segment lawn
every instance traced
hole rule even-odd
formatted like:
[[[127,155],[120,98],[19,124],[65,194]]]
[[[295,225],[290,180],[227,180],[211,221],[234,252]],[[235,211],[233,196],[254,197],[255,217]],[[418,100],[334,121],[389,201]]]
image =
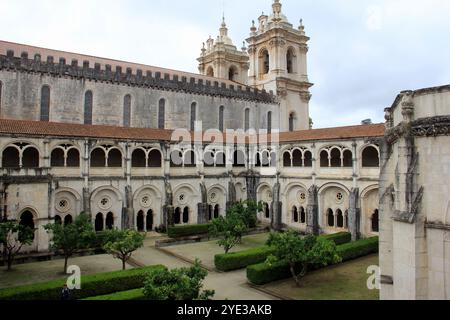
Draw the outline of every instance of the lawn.
[[[379,291],[375,290],[369,290],[367,287],[367,281],[370,275],[367,272],[367,268],[372,265],[379,265],[378,255],[372,255],[316,271],[309,274],[302,280],[302,287],[297,287],[293,279],[289,279],[272,283],[261,287],[261,288],[277,295],[296,300],[379,300]]]
[[[5,288],[37,283],[46,282],[51,280],[60,279],[65,276],[62,271],[64,267],[64,260],[59,260],[13,265],[13,271],[7,272],[5,267],[0,267],[0,289]],[[87,275],[114,271],[118,271],[122,269],[121,261],[115,259],[109,255],[97,255],[93,256],[88,256],[69,259],[69,265],[76,265],[80,267],[82,275]],[[127,268],[131,268],[129,265]]]
[[[192,244],[180,245],[164,248],[164,250],[182,257],[190,261],[193,261],[197,258],[201,260],[202,264],[212,270],[215,268],[214,261],[214,256],[217,254],[221,254],[225,251],[217,244],[217,240],[213,240],[215,241],[204,242]],[[249,249],[265,245],[270,233],[262,233],[264,234],[259,234],[247,236],[243,237],[243,243],[233,248],[230,252],[235,252]]]

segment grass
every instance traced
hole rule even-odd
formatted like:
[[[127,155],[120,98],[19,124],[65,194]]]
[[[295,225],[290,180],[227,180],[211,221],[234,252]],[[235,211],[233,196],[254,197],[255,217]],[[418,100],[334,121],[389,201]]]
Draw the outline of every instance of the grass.
[[[370,275],[367,272],[367,268],[372,265],[379,265],[378,255],[372,255],[345,263],[316,271],[309,274],[302,280],[302,287],[298,288],[292,278],[262,286],[262,288],[279,295],[296,300],[379,300],[379,291],[375,290],[369,290],[367,287],[367,281]]]

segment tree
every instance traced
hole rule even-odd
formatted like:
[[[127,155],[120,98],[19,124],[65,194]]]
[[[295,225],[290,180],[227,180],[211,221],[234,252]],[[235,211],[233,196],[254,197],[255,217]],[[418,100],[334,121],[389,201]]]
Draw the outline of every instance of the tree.
[[[272,233],[269,238],[267,244],[275,248],[276,253],[268,258],[266,263],[270,265],[278,261],[286,261],[289,265],[291,274],[297,285],[301,286],[301,279],[307,274],[309,265],[319,265],[326,266],[330,264],[338,263],[342,261],[341,257],[337,254],[336,246],[334,242],[312,236],[301,237],[300,235],[292,231],[285,233]],[[299,273],[295,270],[300,270]]]
[[[219,237],[218,245],[224,248],[226,254],[234,247],[241,242],[243,234],[247,231],[247,227],[244,222],[241,216],[236,213],[237,212],[229,211],[226,217],[220,217],[213,220],[209,228],[209,232],[212,237]]]
[[[131,257],[133,253],[144,245],[144,240],[146,236],[142,235],[138,232],[134,230],[130,230],[122,231],[116,229],[107,231],[105,235],[106,243],[103,248],[107,253],[112,254],[114,258],[122,260],[122,266],[124,271],[126,268],[126,263]]]
[[[213,297],[215,293],[214,291],[206,290],[202,291],[204,280],[209,273],[200,266],[200,261],[196,260],[195,265],[190,268],[183,268],[171,270],[155,270],[149,273],[144,285],[144,295],[150,300],[188,301],[195,300],[208,300]]]
[[[234,214],[242,219],[245,224],[247,228],[255,228],[257,223],[257,212],[262,211],[262,204],[254,201],[249,200],[247,201],[238,203],[229,209],[226,215],[232,215]]]
[[[7,262],[7,271],[12,271],[12,264],[16,256],[20,251],[24,245],[29,245],[33,243],[35,230],[32,229],[26,226],[24,226],[14,221],[8,221],[0,224],[0,244],[3,245],[3,249],[4,257]]]
[[[63,225],[58,223],[54,224],[49,224],[44,227],[48,233],[52,235],[51,244],[51,248],[57,251],[61,251],[64,257],[65,262],[64,265],[64,273],[67,273],[68,262],[69,258],[79,251],[87,249],[96,241],[96,235],[89,217],[82,213],[70,224]]]

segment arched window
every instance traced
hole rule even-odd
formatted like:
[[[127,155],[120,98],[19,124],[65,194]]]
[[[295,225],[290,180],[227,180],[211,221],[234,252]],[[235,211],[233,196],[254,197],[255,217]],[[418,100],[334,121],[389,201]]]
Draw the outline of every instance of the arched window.
[[[195,153],[192,149],[185,154],[184,161],[184,166],[190,168],[196,167],[196,158]]]
[[[214,77],[214,69],[210,66],[209,68],[208,66],[207,72],[207,76]]]
[[[183,163],[183,156],[181,151],[179,151],[175,150],[174,152],[173,150],[170,156],[170,166],[174,168],[178,167],[182,167]]]
[[[20,166],[20,158],[19,151],[17,148],[13,147],[8,147],[3,151],[2,156],[2,167],[5,168],[19,168]]]
[[[161,99],[159,102],[158,117],[158,128],[161,129],[165,129],[165,107],[166,103],[165,99]]]
[[[64,167],[65,165],[65,161],[64,157],[65,157],[64,151],[60,148],[57,148],[53,150],[51,154],[51,167]]]
[[[214,210],[214,219],[215,219],[219,218],[220,214],[220,207],[217,203],[217,205],[215,205]]]
[[[146,222],[146,227],[147,231],[152,231],[153,229],[154,221],[153,210],[149,210],[147,213]]]
[[[322,150],[320,154],[320,166],[326,168],[324,167],[329,167],[329,155],[327,151],[326,150]]]
[[[371,226],[372,232],[379,232],[379,211],[380,210],[376,209],[373,214],[371,218]]]
[[[260,166],[265,167],[269,167],[270,165],[271,160],[270,153],[267,151],[263,151],[261,154],[261,162]]]
[[[378,167],[380,166],[380,162],[378,150],[374,147],[373,146],[369,146],[364,149],[362,155],[362,166],[365,167]]]
[[[340,228],[344,228],[344,217],[343,213],[339,208],[337,211],[337,227]]]
[[[176,208],[174,215],[174,224],[177,225],[181,223],[181,208]]]
[[[62,220],[61,216],[57,215],[56,215],[54,219],[56,221],[53,223],[57,224],[62,225]]]
[[[237,150],[234,152],[233,167],[245,167],[245,156],[244,152],[240,150]]]
[[[148,159],[148,167],[153,168],[161,168],[162,166],[162,156],[160,152],[158,150],[154,149],[149,152]]]
[[[195,124],[197,116],[197,105],[195,102],[191,104],[190,117],[190,129],[191,131],[195,131]]]
[[[38,168],[39,166],[39,154],[38,150],[32,147],[28,147],[23,151],[22,158],[22,167],[25,168]]]
[[[137,149],[133,151],[132,156],[132,167],[135,168],[145,168],[146,166],[146,155],[143,149]]]
[[[64,224],[65,226],[69,225],[73,223],[73,217],[69,214],[70,215],[66,215],[66,217],[64,219]]]
[[[219,130],[222,132],[224,132],[224,106],[220,106],[219,111]]]
[[[76,168],[80,167],[80,154],[78,150],[74,148],[72,148],[67,152],[67,156],[66,163],[67,167],[72,167]]]
[[[221,152],[218,152],[216,155],[216,167],[226,167],[226,158],[225,153]]]
[[[303,166],[302,153],[300,150],[297,149],[293,151],[293,167],[301,167]]]
[[[43,86],[41,89],[41,100],[40,117],[40,121],[49,122],[50,118],[50,87],[48,86]]]
[[[312,167],[312,161],[313,163],[312,154],[310,151],[306,151],[304,154],[304,167]]]
[[[102,213],[98,213],[96,216],[95,221],[95,230],[96,232],[100,232],[104,230],[104,222],[103,215]]]
[[[126,96],[125,94],[123,105],[123,126],[126,127],[130,127],[131,125],[131,95],[127,94]]]
[[[327,213],[327,217],[328,225],[329,227],[333,227],[335,226],[334,215],[333,211],[332,209],[328,209]]]
[[[283,155],[283,166],[286,167],[290,167],[292,166],[291,161],[291,156],[290,152],[286,151]]]
[[[122,153],[117,149],[111,149],[108,153],[108,167],[115,168],[121,168],[122,166]]]
[[[137,231],[139,232],[143,232],[144,230],[144,213],[142,210],[138,212],[137,217]]]
[[[345,150],[343,154],[343,166],[347,168],[349,168],[353,167],[353,155],[351,151],[349,150]]]
[[[270,71],[270,58],[269,53],[267,49],[263,49],[260,54],[260,68],[261,72],[260,73],[264,75],[269,73]]]
[[[264,205],[264,209],[265,217],[266,219],[270,219],[270,208],[268,203],[265,203]]]
[[[204,167],[214,167],[214,155],[212,151],[207,151],[204,155]]]
[[[303,206],[302,208],[301,206],[300,211],[300,221],[302,224],[306,224],[306,212]]]
[[[84,110],[84,124],[87,125],[92,125],[93,103],[93,94],[90,90],[85,93]]]
[[[185,224],[189,223],[189,214],[190,210],[189,207],[185,207],[183,211],[183,223]]]
[[[299,215],[298,210],[296,206],[294,206],[292,210],[293,212],[293,221],[296,223],[300,222],[299,221]]]
[[[24,227],[28,228],[34,232],[35,232],[35,226],[33,214],[29,211],[26,211],[22,213],[20,217],[20,225]],[[33,238],[34,240],[34,236],[33,234]]]
[[[271,134],[272,130],[272,112],[268,112],[267,121],[267,130],[268,134]]]
[[[247,107],[247,109],[245,109],[244,122],[244,127],[245,131],[248,131],[250,128],[250,111]]]
[[[232,67],[231,66],[229,70],[228,79],[231,81],[236,81],[237,71],[235,67],[233,66]]]
[[[106,227],[108,230],[112,230],[114,227],[114,216],[112,212],[109,212],[106,217]]]
[[[210,205],[208,207],[208,221],[211,221],[213,218],[213,207],[214,206]]]
[[[331,167],[341,167],[342,160],[341,157],[341,153],[339,149],[334,148],[334,149],[331,150]]]
[[[91,160],[91,167],[96,168],[101,168],[106,167],[106,155],[103,149],[99,148],[95,148],[91,153],[91,157],[90,162]]]
[[[290,113],[289,118],[289,131],[292,132],[295,130],[295,115],[294,113]]]
[[[291,48],[289,49],[288,50],[286,56],[287,69],[287,73],[290,74],[294,73],[294,53],[292,48]]]

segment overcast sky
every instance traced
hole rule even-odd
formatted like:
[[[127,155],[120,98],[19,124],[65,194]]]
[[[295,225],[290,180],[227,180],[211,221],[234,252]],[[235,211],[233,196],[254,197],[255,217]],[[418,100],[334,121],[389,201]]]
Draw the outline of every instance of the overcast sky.
[[[300,18],[304,19],[307,35],[311,37],[309,56],[309,78],[315,85],[312,90],[311,111],[315,128],[359,124],[363,119],[370,118],[375,122],[383,122],[384,108],[391,105],[397,94],[402,90],[450,84],[450,0],[283,0],[283,11],[293,25],[298,26]],[[256,20],[262,11],[271,13],[272,0],[60,0],[0,0],[1,15],[0,22],[0,39],[4,40],[105,57],[194,72],[198,72],[196,59],[199,55],[202,44],[211,34],[215,38],[224,11],[232,39],[239,48],[248,35],[252,19]]]

